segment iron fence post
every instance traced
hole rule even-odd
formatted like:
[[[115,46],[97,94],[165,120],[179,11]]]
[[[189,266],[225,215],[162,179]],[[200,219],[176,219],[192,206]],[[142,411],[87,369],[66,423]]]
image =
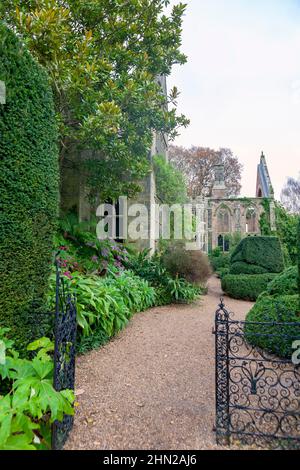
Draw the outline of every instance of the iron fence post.
[[[222,298],[215,317],[215,348],[216,366],[215,368],[216,376],[216,439],[218,444],[229,445],[230,443],[230,424],[229,401],[229,314],[225,307]]]
[[[56,391],[61,391],[67,389],[75,390],[75,363],[77,323],[76,316],[76,303],[75,298],[65,289],[64,280],[60,277],[59,265],[56,260],[56,301],[55,314],[54,337],[54,368],[53,385]],[[52,449],[57,450],[62,449],[73,426],[73,416],[66,414],[61,422],[55,421],[52,426]]]

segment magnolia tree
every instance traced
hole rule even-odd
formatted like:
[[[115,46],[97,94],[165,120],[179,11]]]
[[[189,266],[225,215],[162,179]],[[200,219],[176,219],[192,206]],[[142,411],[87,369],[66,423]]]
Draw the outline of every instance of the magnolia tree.
[[[95,188],[101,199],[115,198],[122,194],[131,195],[139,189],[136,182],[149,172],[148,153],[152,143],[154,130],[168,133],[171,139],[177,135],[178,127],[187,125],[189,121],[183,116],[177,116],[175,108],[178,93],[175,87],[166,98],[156,80],[157,76],[170,74],[173,64],[184,64],[187,58],[180,52],[182,19],[186,5],[179,3],[166,13],[169,0],[138,0],[126,2],[122,0],[91,0],[87,2],[80,0],[30,0],[25,2],[21,0],[1,0],[0,17],[17,32],[35,57],[48,71],[55,98],[56,110],[60,131],[60,168],[71,166],[87,176],[91,192]],[[82,150],[89,150],[88,155],[93,154],[92,158],[79,159]]]

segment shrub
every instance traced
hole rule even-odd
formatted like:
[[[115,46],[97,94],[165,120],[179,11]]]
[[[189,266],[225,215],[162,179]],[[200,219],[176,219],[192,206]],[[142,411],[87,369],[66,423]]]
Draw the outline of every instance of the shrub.
[[[227,275],[229,274],[229,268],[220,268],[216,273],[217,277],[221,279]]]
[[[276,274],[268,273],[267,274],[247,275],[237,275],[229,274],[225,276],[222,280],[222,288],[225,293],[231,297],[237,299],[241,299],[246,300],[255,301],[260,294],[265,291],[268,285],[276,276]]]
[[[48,338],[42,338],[30,344],[27,349],[32,352],[37,351],[33,360],[21,359],[13,346],[13,341],[7,340],[6,336],[9,331],[5,328],[0,328],[0,450],[45,450],[51,448],[51,425],[55,420],[62,421],[65,414],[70,415],[74,413],[72,405],[74,401],[74,394],[70,389],[58,392],[53,388],[53,360],[51,356],[54,346]]]
[[[300,338],[300,326],[290,325],[287,323],[300,322],[299,304],[297,295],[288,295],[284,296],[275,297],[266,296],[259,299],[247,315],[245,327],[245,337],[249,343],[282,357],[290,359],[293,353],[292,346],[293,341]],[[281,322],[279,326],[271,322]],[[261,322],[257,324],[250,322]]]
[[[148,249],[138,254],[132,254],[126,263],[126,267],[134,272],[135,274],[148,281],[150,285],[154,287],[156,291],[156,305],[165,305],[174,302],[184,302],[188,303],[194,301],[199,296],[202,291],[199,287],[195,287],[183,279],[173,279],[167,271],[165,267],[163,267],[160,261],[159,255],[156,254],[150,258]]]
[[[245,262],[240,261],[232,264],[231,263],[230,269],[230,273],[233,274],[263,274],[268,272],[266,269],[260,266],[252,264],[245,263]]]
[[[56,252],[59,252],[59,262],[64,271],[79,271],[86,274],[93,274],[104,275],[108,272],[117,272],[124,269],[123,261],[127,259],[128,252],[123,244],[108,240],[98,240],[96,236],[96,228],[97,222],[93,221],[85,222],[79,222],[76,215],[70,213],[59,220],[59,231],[54,238]]]
[[[198,284],[204,284],[211,274],[210,264],[207,256],[199,250],[195,251],[193,250],[189,251],[185,249],[184,245],[180,243],[174,243],[169,245],[169,246],[162,256],[162,263],[173,278],[180,277],[191,283]]]
[[[230,254],[228,253],[222,253],[215,255],[212,253],[209,257],[211,265],[214,271],[218,271],[221,269],[225,268],[229,268],[230,256]]]
[[[296,295],[298,288],[298,269],[296,266],[292,266],[276,276],[269,284],[266,290],[267,295],[273,296],[290,295]]]
[[[17,39],[11,30],[0,24],[0,79],[6,83],[6,104],[0,106],[0,185],[1,189],[0,202],[0,278],[0,324],[11,329],[9,334],[13,337],[17,348],[25,350],[28,342],[40,335],[39,314],[43,308],[44,295],[49,277],[53,235],[58,209],[58,160],[56,123],[52,95],[46,74]]]
[[[280,242],[277,237],[250,236],[243,239],[234,250],[231,256],[231,265],[240,262],[252,265],[255,265],[265,269],[267,272],[276,273],[283,271],[284,267],[284,261]]]
[[[155,177],[156,189],[157,195],[162,202],[169,205],[176,204],[181,204],[187,202],[187,187],[182,172],[173,167],[173,165],[167,162],[163,156],[158,155],[153,159]]]
[[[107,337],[110,338],[116,334],[125,327],[134,313],[142,311],[154,305],[156,297],[155,290],[149,286],[148,282],[130,272],[126,271],[118,276],[103,278],[96,276],[87,276],[80,273],[75,273],[71,276],[65,278],[69,289],[76,297],[77,315],[77,319],[79,327],[79,334],[86,338],[94,334],[100,338],[100,330],[104,333],[103,338]],[[49,302],[49,309],[53,308],[53,301],[55,289],[55,275],[51,275],[51,284],[48,296]]]
[[[79,334],[77,337],[76,346],[76,354],[84,354],[94,349],[98,349],[108,343],[110,339],[108,335],[102,329],[101,325],[96,326],[90,334],[89,336],[84,336]]]

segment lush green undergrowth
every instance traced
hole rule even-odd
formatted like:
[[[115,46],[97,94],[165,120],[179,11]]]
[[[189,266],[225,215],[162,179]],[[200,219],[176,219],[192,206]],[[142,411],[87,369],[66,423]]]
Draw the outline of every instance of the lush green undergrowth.
[[[141,253],[137,253],[131,248],[112,241],[100,241],[96,239],[91,226],[79,224],[71,218],[67,218],[61,222],[61,229],[55,240],[57,248],[56,253],[57,262],[69,291],[76,296],[78,329],[77,352],[83,353],[91,349],[99,347],[106,343],[127,325],[132,316],[151,307],[177,302],[188,303],[193,301],[202,293],[203,289],[168,271],[163,263],[161,254],[150,257],[147,250]],[[55,289],[55,273],[51,275],[48,297],[48,306],[51,311],[54,307]]]
[[[220,248],[215,248],[209,256],[210,263],[213,270],[217,275],[218,277],[222,279],[225,275],[229,273],[230,255],[230,253],[221,251]]]
[[[8,329],[0,328],[0,450],[46,450],[51,448],[51,425],[55,420],[62,421],[64,414],[73,415],[74,393],[68,389],[57,393],[53,387],[53,360],[52,353],[54,348],[52,342],[47,338],[42,338],[30,344],[27,349],[32,353],[36,352],[32,360],[21,358],[15,349],[13,341],[7,339]]]

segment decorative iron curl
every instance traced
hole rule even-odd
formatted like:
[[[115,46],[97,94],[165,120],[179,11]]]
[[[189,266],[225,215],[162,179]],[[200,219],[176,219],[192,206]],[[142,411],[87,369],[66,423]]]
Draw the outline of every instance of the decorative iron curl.
[[[300,367],[295,366],[290,359],[282,359],[249,343],[245,333],[245,321],[231,320],[231,315],[226,308],[222,298],[215,315],[216,371],[216,432],[217,442],[224,445],[234,442],[251,446],[274,449],[300,449]],[[272,322],[276,333],[269,335],[275,338],[285,337],[282,320],[278,322]],[[254,322],[257,327],[257,332],[251,332],[251,335],[261,335],[262,323]],[[300,323],[294,323],[295,327],[300,327]]]
[[[75,390],[75,367],[76,345],[77,320],[76,301],[75,297],[68,291],[65,281],[60,275],[59,264],[56,260],[56,304],[55,315],[54,338],[55,343],[54,352],[54,374],[53,383],[55,390],[60,391],[67,389]],[[52,449],[57,450],[62,449],[73,426],[73,416],[65,415],[62,422],[55,421],[52,426]]]

